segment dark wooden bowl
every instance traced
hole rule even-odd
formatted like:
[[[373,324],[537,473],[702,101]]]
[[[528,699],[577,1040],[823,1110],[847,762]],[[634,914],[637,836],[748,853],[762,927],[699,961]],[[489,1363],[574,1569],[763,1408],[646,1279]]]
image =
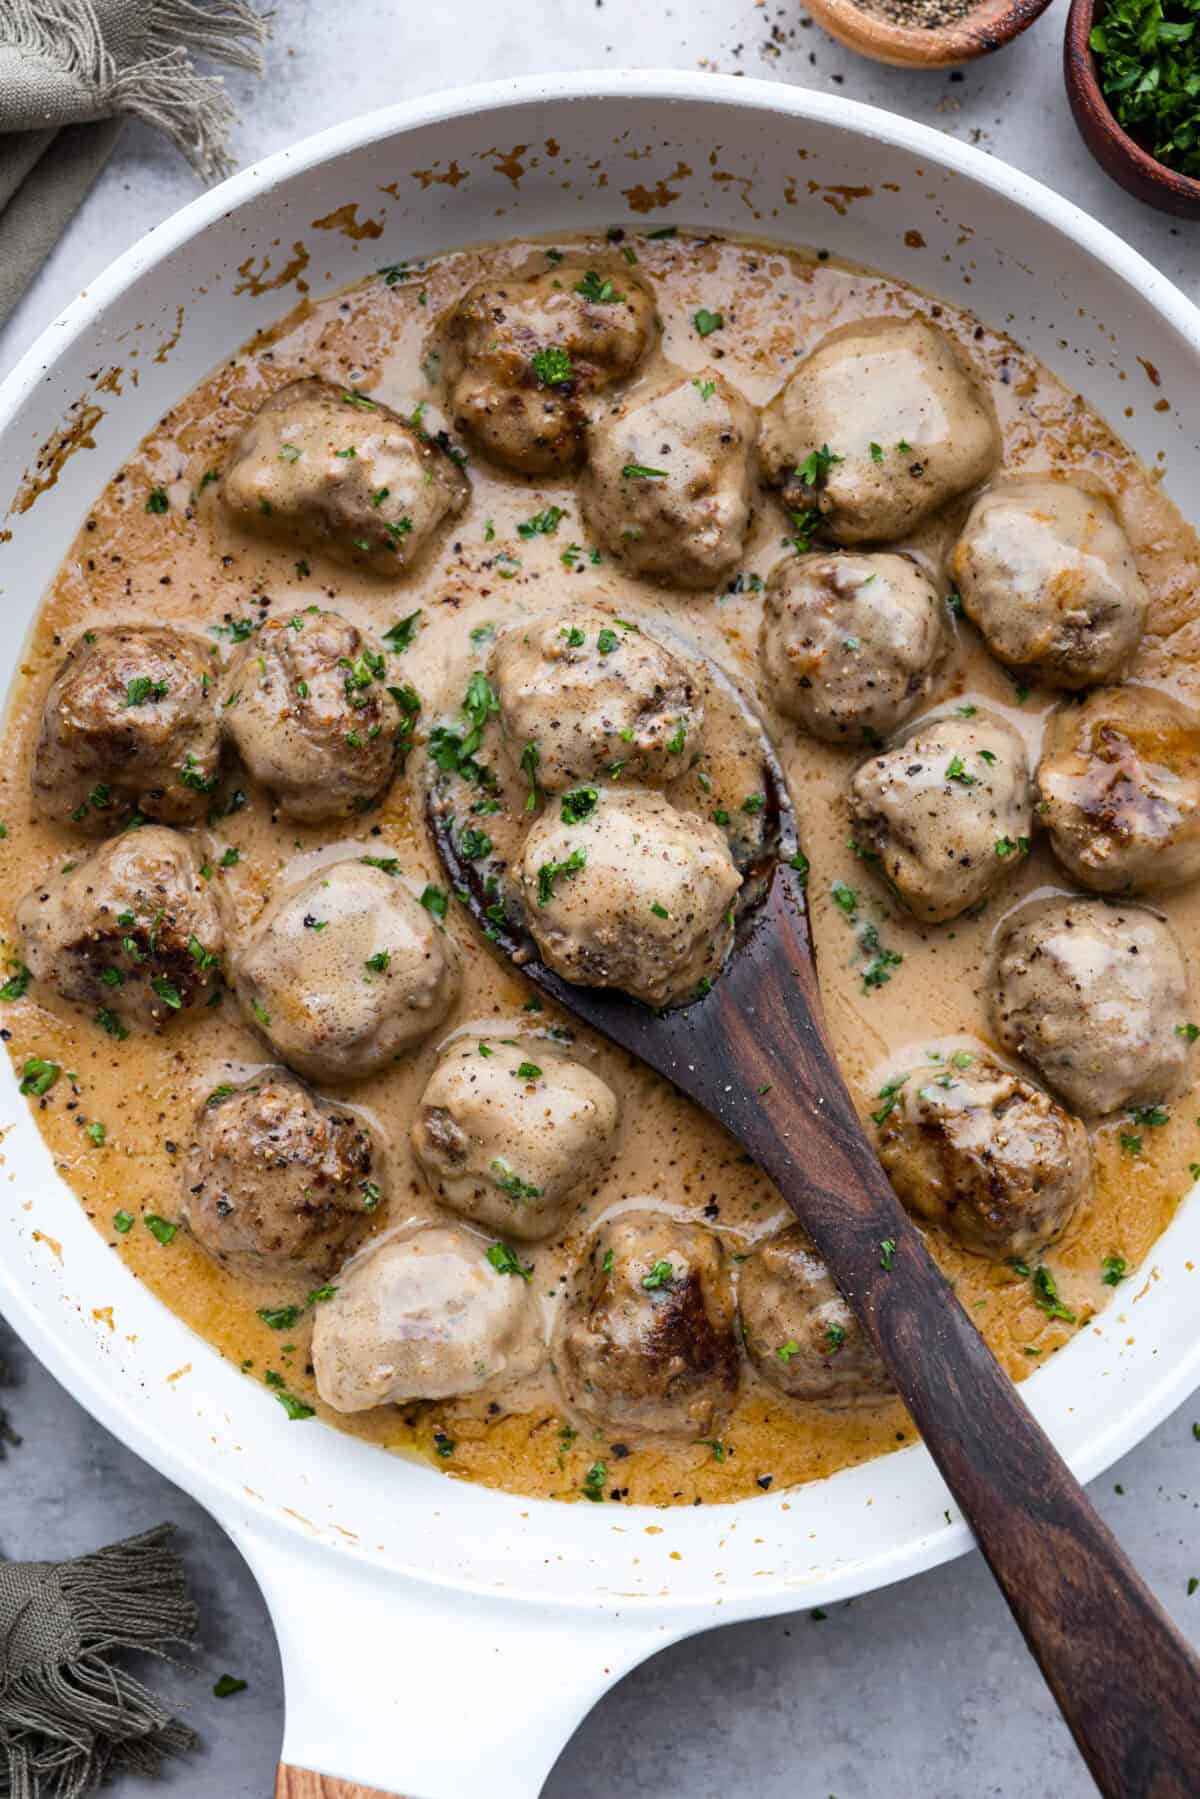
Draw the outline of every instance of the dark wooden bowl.
[[[868,58],[895,66],[920,67],[945,67],[960,64],[1002,47],[1030,26],[1046,8],[1050,0],[980,0],[965,17],[951,24],[928,29],[899,26],[851,0],[808,0],[807,8],[816,22],[843,44]]]
[[[1147,152],[1117,122],[1100,87],[1096,59],[1088,41],[1093,24],[1103,13],[1103,0],[1072,0],[1064,42],[1064,75],[1070,106],[1078,129],[1087,147],[1107,174],[1133,196],[1159,210],[1181,218],[1200,219],[1200,181],[1167,168]]]

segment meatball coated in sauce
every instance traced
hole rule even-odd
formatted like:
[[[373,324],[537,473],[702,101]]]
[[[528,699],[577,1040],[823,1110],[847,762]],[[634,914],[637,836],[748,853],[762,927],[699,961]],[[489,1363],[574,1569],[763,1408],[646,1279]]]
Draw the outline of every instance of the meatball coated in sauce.
[[[501,635],[493,651],[491,670],[499,695],[502,730],[513,759],[518,762],[531,743],[537,752],[535,769],[537,785],[550,792],[611,777],[649,785],[664,784],[680,775],[698,746],[704,710],[696,684],[685,662],[652,636],[600,608],[583,605],[512,626]]]
[[[733,1297],[720,1242],[703,1228],[653,1211],[628,1211],[597,1228],[586,1257],[574,1271],[560,1317],[555,1359],[564,1395],[571,1412],[595,1427],[629,1437],[639,1433],[697,1440],[712,1435],[732,1403],[740,1380]]]
[[[439,1400],[486,1391],[497,1395],[537,1367],[543,1355],[540,1322],[528,1279],[519,1272],[504,1272],[488,1261],[488,1240],[457,1225],[430,1225],[403,1236],[389,1235],[370,1245],[339,1272],[336,1293],[316,1310],[311,1352],[318,1392],[325,1403],[346,1414],[413,1400]]]
[[[1041,817],[1059,861],[1079,883],[1096,891],[1114,893],[1176,887],[1200,876],[1200,715],[1178,700],[1148,688],[1132,685],[1094,691],[1081,704],[1063,703],[1048,718],[1037,776]]]
[[[117,1038],[134,1026],[162,1026],[179,1012],[203,1003],[219,980],[223,933],[218,912],[190,841],[180,833],[158,826],[147,826],[115,837],[64,871],[56,871],[20,900],[15,913],[22,955],[36,981],[66,999],[97,1009],[98,1020]]]
[[[979,629],[992,655],[1054,687],[1079,688],[1115,679],[1130,661],[1145,627],[1147,597],[1127,538],[1106,499],[1050,478],[1020,478],[1000,482],[976,501],[953,553],[951,568],[966,614]]]
[[[317,1095],[284,1069],[268,1068],[243,1085],[220,1084],[200,1106],[184,1172],[179,1216],[199,1243],[223,1267],[240,1274],[307,1274],[320,1280],[332,1273],[365,1233],[383,1197],[379,1153],[369,1127],[356,1112]]]
[[[879,1131],[878,1155],[901,1201],[918,1219],[943,1227],[968,1250],[994,1259],[1038,1253],[1063,1234],[1087,1189],[1090,1166],[1087,1133],[1082,1123],[1026,1078],[1002,1066],[985,1051],[959,1050],[947,1058],[915,1068],[888,1096],[894,1101]]]
[[[583,455],[587,396],[632,373],[657,335],[654,297],[624,265],[617,271],[564,262],[531,277],[486,281],[471,289],[450,313],[445,329],[445,357],[448,398],[454,426],[502,465],[522,473],[545,474],[569,471]]]
[[[392,856],[369,860],[359,857],[322,866],[278,895],[267,907],[234,959],[234,981],[247,1021],[257,1025],[279,1059],[311,1079],[337,1081],[366,1077],[423,1039],[444,1020],[458,993],[459,969],[453,942],[411,892]],[[377,865],[380,860],[396,868],[395,874]]]
[[[840,328],[825,337],[801,364],[763,414],[759,456],[768,479],[781,489],[784,506],[797,511],[816,508],[826,531],[837,543],[854,544],[903,537],[949,500],[984,481],[997,462],[1000,449],[997,428],[979,379],[947,336],[922,320],[877,319]]]
[[[872,741],[905,722],[927,697],[948,642],[946,609],[930,582],[908,558],[891,554],[820,553],[785,559],[772,570],[767,585],[760,638],[760,659],[776,707],[814,736],[835,743]]]
[[[456,1039],[445,1049],[422,1094],[412,1126],[412,1148],[437,1197],[453,1211],[515,1239],[536,1240],[563,1226],[573,1196],[587,1192],[609,1159],[619,1116],[618,1100],[607,1084],[586,1065],[553,1049],[545,1039],[531,1038],[514,1043],[473,1036]]]
[[[655,791],[602,789],[590,814],[579,823],[567,823],[552,804],[529,833],[518,870],[528,923],[546,964],[568,981],[588,986],[617,988],[649,1005],[659,1006],[694,998],[719,974],[733,940],[732,908],[742,882],[720,830],[694,813],[680,813]]]
[[[580,505],[589,528],[624,573],[694,590],[718,586],[741,562],[751,515],[751,459],[759,425],[754,409],[724,377],[708,367],[698,377],[675,370],[651,385],[641,385],[592,415],[587,442],[587,462],[579,483]]]
[[[444,521],[463,510],[471,491],[466,476],[444,449],[381,402],[318,379],[301,379],[288,384],[265,401],[238,439],[221,485],[226,506],[239,524],[325,553],[337,561],[394,578],[414,567]]]
[[[1025,746],[1017,732],[999,717],[978,710],[972,717],[947,716],[920,722],[904,741],[863,763],[850,783],[849,807],[855,842],[863,853],[874,858],[892,889],[916,917],[933,924],[953,919],[987,896],[1029,852],[1032,829],[1032,795]]]
[[[789,1398],[837,1408],[876,1403],[891,1396],[893,1389],[882,1365],[804,1230],[795,1225],[757,1245],[742,1265],[738,1285],[738,1305],[746,1350],[756,1371],[766,1383]]]
[[[1089,899],[1053,899],[1019,909],[1000,934],[991,975],[989,999],[992,1025],[1002,1046],[1030,1062],[1070,1107],[1085,1115],[1100,1115],[1131,1106],[1157,1103],[1177,1092],[1187,1078],[1187,1035],[1178,1028],[1188,1021],[1188,980],[1182,949],[1170,925],[1144,908]]]
[[[222,680],[222,725],[251,775],[274,793],[280,809],[302,822],[315,822],[369,809],[390,787],[405,722],[387,688],[385,656],[355,626],[334,612],[303,612],[292,621],[271,619],[236,651]]]
[[[47,695],[33,764],[32,781],[35,802],[49,816],[99,833],[119,829],[132,811],[175,826],[200,821],[219,773],[220,747],[215,688],[219,670],[210,650],[200,639],[170,628],[150,625],[121,625],[90,630],[73,643]]]

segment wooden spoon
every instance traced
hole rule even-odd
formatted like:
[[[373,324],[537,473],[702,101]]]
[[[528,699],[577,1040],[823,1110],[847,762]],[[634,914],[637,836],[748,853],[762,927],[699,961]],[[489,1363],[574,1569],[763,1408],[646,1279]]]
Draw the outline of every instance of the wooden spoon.
[[[819,991],[806,901],[805,868],[778,764],[763,745],[771,849],[746,873],[735,950],[707,998],[662,1014],[616,993],[573,986],[547,970],[520,922],[496,923],[495,895],[486,895],[476,866],[460,858],[453,839],[450,795],[433,790],[426,813],[445,872],[494,946],[561,1007],[641,1059],[722,1124],[768,1174],[811,1237],[887,1369],[975,1536],[1102,1793],[1113,1799],[1194,1799],[1200,1787],[1200,1662],[1153,1597],[963,1310],[899,1203],[868,1141],[831,1051]]]

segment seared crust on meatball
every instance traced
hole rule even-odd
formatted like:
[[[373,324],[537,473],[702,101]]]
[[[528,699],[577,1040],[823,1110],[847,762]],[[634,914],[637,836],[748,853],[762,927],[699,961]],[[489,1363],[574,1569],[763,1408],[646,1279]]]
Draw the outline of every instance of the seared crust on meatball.
[[[385,655],[352,624],[334,612],[299,613],[293,621],[271,619],[236,651],[222,678],[222,725],[251,775],[273,791],[281,810],[306,823],[365,811],[384,796],[393,778],[398,750],[407,746],[408,723],[387,689]]]
[[[984,1050],[963,1048],[936,1063],[923,1063],[888,1085],[889,1109],[880,1130],[877,1153],[902,1203],[918,1218],[946,1229],[966,1249],[994,1259],[1038,1253],[1062,1235],[1088,1187],[1090,1160],[1085,1126],[1028,1079],[1002,1066]]]
[[[487,280],[468,291],[449,315],[444,331],[444,354],[448,399],[454,426],[498,462],[519,472],[541,474],[568,471],[583,454],[587,396],[632,373],[657,333],[654,298],[625,265],[618,270],[564,262],[531,277]]]
[[[597,1427],[629,1436],[650,1434],[696,1439],[711,1435],[732,1402],[739,1380],[733,1297],[720,1243],[705,1229],[656,1212],[629,1211],[596,1228],[585,1258],[575,1269],[560,1320],[555,1360],[570,1411]]]
[[[987,896],[1029,852],[1032,828],[1032,796],[1025,746],[1016,731],[999,717],[979,710],[969,718],[950,716],[922,721],[897,746],[867,760],[852,778],[849,801],[855,841],[861,851],[876,859],[889,884],[915,916],[934,924],[954,918]]]
[[[446,1047],[423,1092],[411,1129],[413,1151],[439,1199],[454,1211],[518,1240],[542,1239],[563,1224],[573,1195],[587,1191],[609,1159],[619,1113],[617,1097],[602,1079],[582,1063],[555,1050],[545,1038],[507,1039],[459,1037]]]
[[[412,1400],[436,1400],[485,1391],[494,1398],[534,1367],[542,1354],[540,1323],[528,1279],[496,1267],[488,1258],[488,1240],[457,1225],[430,1225],[409,1234],[386,1236],[369,1245],[339,1273],[336,1293],[317,1309],[311,1351],[318,1391],[326,1404],[345,1414]]]
[[[423,1039],[444,1020],[458,993],[459,966],[452,940],[407,887],[394,857],[384,855],[321,865],[270,902],[234,958],[234,981],[246,1018],[262,1032],[281,1061],[314,1080],[363,1079]]]
[[[891,554],[853,554],[833,552],[786,558],[775,566],[768,578],[760,638],[760,659],[772,699],[779,710],[815,736],[834,743],[871,742],[891,732],[914,713],[932,690],[935,669],[947,647],[946,608],[930,583],[909,558]]]
[[[1183,951],[1170,925],[1149,910],[1130,904],[1107,904],[1099,900],[1053,898],[1021,908],[1004,926],[997,943],[989,992],[991,1021],[1001,1045],[1030,1062],[1070,1107],[1086,1116],[1163,1101],[1183,1086],[1187,1071],[1188,980]]]
[[[209,647],[197,638],[171,628],[146,625],[122,625],[89,630],[73,643],[46,697],[31,779],[36,803],[48,816],[100,833],[118,830],[133,811],[166,824],[196,823],[204,814],[219,771],[220,746],[215,697],[216,666]]]
[[[1083,885],[1099,892],[1120,893],[1178,886],[1200,876],[1200,715],[1169,695],[1134,685],[1094,691],[1081,704],[1063,703],[1048,718],[1036,779],[1042,818],[1058,860]]]
[[[314,1093],[286,1070],[271,1068],[241,1086],[221,1084],[201,1103],[185,1166],[179,1214],[201,1246],[223,1266],[237,1273],[308,1274],[320,1279],[332,1273],[365,1233],[383,1197],[378,1153],[370,1129],[359,1115]]]
[[[1133,655],[1145,626],[1147,597],[1127,538],[1106,499],[1053,478],[1023,477],[998,482],[975,502],[952,557],[951,568],[967,615],[979,629],[991,653],[1006,664],[1055,687],[1078,688],[1117,679]]]
[[[720,830],[694,813],[678,813],[662,795],[647,789],[618,790],[598,789],[590,812],[578,822],[569,822],[551,805],[528,835],[518,872],[528,923],[546,964],[566,979],[581,985],[617,988],[649,1005],[660,1006],[696,997],[719,974],[733,941],[733,904],[742,882]]]
[[[712,588],[720,584],[741,562],[751,515],[751,461],[758,428],[757,414],[741,394],[713,368],[705,368],[698,377],[674,369],[652,383],[643,383],[593,413],[587,437],[587,461],[578,488],[583,515],[594,535],[626,573],[690,589]]]
[[[223,936],[219,915],[189,839],[160,826],[147,826],[111,839],[65,871],[55,871],[17,903],[16,918],[23,956],[36,981],[66,999],[97,1009],[98,1020],[116,1037],[131,1026],[162,1026],[179,1013],[203,1002],[219,979]]]
[[[444,521],[463,510],[470,493],[469,481],[444,447],[378,400],[311,377],[287,384],[264,402],[239,437],[221,483],[225,504],[239,525],[324,552],[338,562],[394,579],[417,564]]]
[[[788,1398],[836,1407],[876,1404],[892,1395],[891,1382],[848,1305],[837,1289],[809,1237],[799,1226],[790,1227],[756,1246],[740,1268],[737,1298],[746,1350],[760,1378]]]
[[[778,488],[789,511],[819,511],[823,528],[837,543],[850,544],[900,538],[949,500],[984,481],[998,460],[1000,448],[996,424],[982,383],[951,340],[933,325],[915,319],[877,319],[838,328],[825,337],[797,368],[763,414],[759,456],[767,478]]]
[[[512,757],[518,762],[531,743],[537,752],[535,770],[537,785],[551,793],[579,783],[618,777],[629,783],[664,784],[682,773],[699,745],[704,713],[697,686],[685,662],[652,636],[601,608],[583,604],[508,628],[494,646],[491,669],[499,694],[502,729]]]

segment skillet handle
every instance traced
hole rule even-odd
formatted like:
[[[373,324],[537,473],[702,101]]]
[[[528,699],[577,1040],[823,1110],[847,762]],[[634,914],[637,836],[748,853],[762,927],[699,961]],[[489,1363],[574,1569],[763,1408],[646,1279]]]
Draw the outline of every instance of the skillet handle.
[[[346,1782],[280,1761],[277,1773],[274,1799],[389,1799],[380,1790]]]
[[[772,1178],[812,1238],[894,1380],[929,1450],[970,1526],[1105,1799],[1195,1799],[1200,1789],[1200,1660],[1154,1598],[958,1302],[898,1200],[862,1128],[828,1043],[801,895],[779,869],[768,903],[769,928],[743,953],[700,1011],[684,1086],[713,1112]]]

